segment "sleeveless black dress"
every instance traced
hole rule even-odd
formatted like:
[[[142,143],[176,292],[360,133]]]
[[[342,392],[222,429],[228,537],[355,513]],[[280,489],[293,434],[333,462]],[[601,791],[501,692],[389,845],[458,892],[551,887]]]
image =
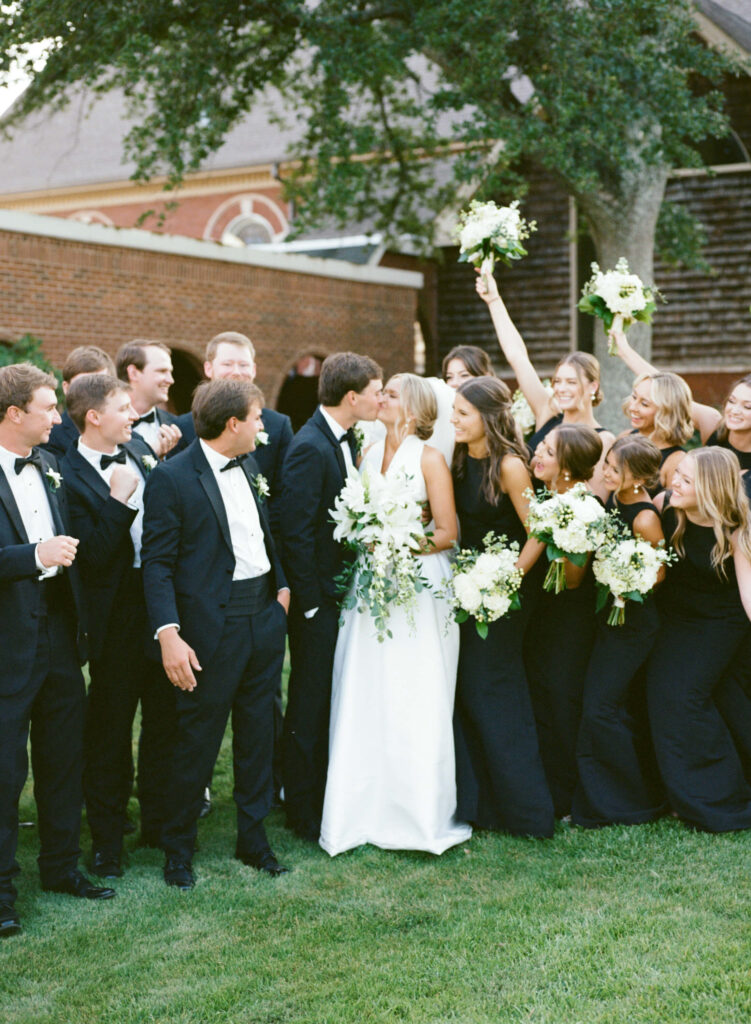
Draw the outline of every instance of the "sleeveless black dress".
[[[552,430],[563,422],[563,414],[560,413],[553,416],[549,419],[538,429],[532,434],[526,443],[532,457],[536,448],[540,441],[544,439]]]
[[[725,561],[727,579],[721,578],[711,566],[711,552],[716,541],[712,528],[688,523],[683,538],[685,556],[668,568],[666,580],[657,595],[662,622],[647,667],[647,697],[653,741],[660,771],[672,806],[681,818],[698,828],[715,832],[751,828],[751,788],[745,780],[739,755],[715,699],[717,689],[748,634],[749,623],[741,602],[732,558]],[[677,523],[676,512],[668,504],[663,513],[663,530],[669,542]]]
[[[582,716],[577,745],[578,784],[573,798],[572,819],[578,826],[593,827],[610,824],[636,824],[655,820],[666,811],[665,798],[652,749],[647,716],[643,701],[643,678],[640,672],[648,657],[657,636],[659,621],[654,595],[647,595],[643,604],[628,601],[625,623],[619,626],[607,626],[608,605],[598,615],[596,635],[585,678]],[[619,503],[611,494],[606,505],[609,510],[615,508],[632,532],[635,519],[643,509],[658,512],[652,502]]]
[[[511,612],[490,625],[486,639],[478,637],[473,619],[462,624],[454,721],[455,729],[457,778],[457,819],[472,822],[476,827],[508,831],[513,834],[543,837],[553,836],[553,807],[542,765],[522,654],[524,623],[528,617],[529,593],[538,585],[534,572],[525,579],[521,589],[522,611]],[[498,506],[491,505],[482,494],[483,461],[466,457],[464,477],[454,479],[462,547],[481,549],[484,536],[491,530],[523,545],[527,535],[508,495],[503,495]]]
[[[565,590],[558,594],[540,589],[535,610],[535,628],[526,639],[524,652],[539,740],[540,750],[557,817],[569,816],[577,780],[576,746],[581,717],[584,681],[596,631],[594,578],[589,567],[579,588]],[[540,561],[548,564],[544,554]]]
[[[716,446],[724,448],[734,453],[738,459],[740,464],[744,486],[748,497],[751,501],[751,452],[747,452],[739,450],[732,446],[727,439],[722,440],[718,439],[718,432],[716,429],[708,438],[706,442],[706,446]]]

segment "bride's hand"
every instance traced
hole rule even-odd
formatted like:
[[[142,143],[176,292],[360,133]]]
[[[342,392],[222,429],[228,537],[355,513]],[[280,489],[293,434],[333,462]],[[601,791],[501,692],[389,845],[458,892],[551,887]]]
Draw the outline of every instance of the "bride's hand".
[[[497,284],[494,278],[491,274],[482,274],[480,268],[475,268],[478,276],[475,283],[477,293],[484,302],[489,305],[495,299],[500,298]]]

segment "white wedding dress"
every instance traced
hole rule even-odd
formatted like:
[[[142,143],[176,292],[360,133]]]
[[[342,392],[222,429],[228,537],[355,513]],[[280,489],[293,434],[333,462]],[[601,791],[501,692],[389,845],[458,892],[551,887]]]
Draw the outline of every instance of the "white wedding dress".
[[[455,760],[452,724],[460,632],[446,603],[427,589],[417,594],[414,630],[410,627],[405,610],[393,606],[388,624],[393,636],[379,643],[370,613],[345,610],[334,659],[328,772],[319,844],[332,856],[367,843],[386,849],[420,850],[438,854],[470,837],[472,828],[453,819],[456,806]],[[427,498],[420,462],[425,442],[410,434],[398,448],[386,475],[402,471],[411,476],[416,500]],[[449,573],[448,557],[444,552],[421,556],[423,574],[436,589]],[[371,474],[380,472],[385,444],[379,441],[364,455],[363,464]]]

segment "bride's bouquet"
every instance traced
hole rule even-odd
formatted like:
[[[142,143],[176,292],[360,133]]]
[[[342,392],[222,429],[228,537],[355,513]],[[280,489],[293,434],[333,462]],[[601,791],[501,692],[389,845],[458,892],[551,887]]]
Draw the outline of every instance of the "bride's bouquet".
[[[508,206],[498,206],[492,201],[483,203],[473,200],[466,211],[460,213],[456,231],[460,246],[459,262],[469,262],[480,268],[483,275],[493,273],[496,259],[508,265],[528,254],[522,243],[536,228],[536,221],[527,222],[519,213],[519,201],[514,201]]]
[[[608,615],[607,624],[613,626],[624,625],[627,600],[643,603],[645,596],[651,592],[656,585],[660,568],[674,560],[675,556],[662,545],[655,547],[646,540],[632,535],[629,530],[615,535],[596,551],[593,561],[593,573],[597,584],[598,592],[596,611],[600,611],[605,605],[609,596],[613,596],[613,605]]]
[[[393,635],[387,625],[392,604],[405,609],[410,626],[414,628],[414,613],[417,593],[428,585],[420,570],[420,561],[414,556],[421,552],[421,540],[425,535],[422,520],[422,506],[415,496],[410,477],[402,473],[387,477],[377,473],[370,475],[366,469],[360,474],[352,470],[330,513],[335,526],[334,539],[343,543],[355,553],[355,558],[336,580],[343,595],[343,609],[357,608],[361,613],[367,610],[374,619],[379,642]]]
[[[508,543],[504,534],[498,537],[491,531],[483,539],[484,550],[480,552],[469,549],[458,550],[452,564],[452,577],[445,596],[454,610],[454,618],[459,624],[473,616],[478,635],[484,639],[488,633],[488,623],[495,621],[511,610],[517,610],[521,607],[518,592],[524,573],[516,567],[520,546],[515,542]]]
[[[589,281],[584,285],[578,307],[580,311],[594,315],[603,321],[606,330],[610,330],[617,317],[625,330],[636,320],[649,324],[656,307],[656,299],[662,297],[657,289],[645,285],[637,275],[631,273],[626,258],[620,258],[614,270],[602,272],[596,262],[591,263],[592,276]],[[618,354],[611,339],[609,346],[609,355]]]
[[[533,411],[522,391],[517,388],[514,392],[512,397],[511,410],[513,416],[522,434],[525,438],[532,433],[536,424],[536,419]],[[551,383],[549,379],[545,379],[542,384],[548,394],[553,398],[553,391]]]
[[[559,593],[566,588],[565,569],[565,559],[578,566],[585,566],[589,553],[596,550],[609,539],[613,528],[612,523],[600,502],[590,493],[584,483],[577,483],[561,495],[543,491],[537,496],[529,489],[526,493],[530,500],[527,524],[530,534],[546,545],[546,553],[550,564],[544,583],[544,589]]]

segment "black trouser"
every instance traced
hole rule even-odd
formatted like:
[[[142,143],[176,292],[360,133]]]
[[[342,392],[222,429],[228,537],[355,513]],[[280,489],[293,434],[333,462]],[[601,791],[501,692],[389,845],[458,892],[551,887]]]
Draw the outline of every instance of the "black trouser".
[[[145,655],[149,629],[140,570],[132,570],[118,593],[117,612],[108,629],[101,656],[91,661],[84,744],[84,794],[94,849],[110,855],[119,855],[122,844],[124,818],[133,782],[132,728],[137,706],[141,702],[142,720],[138,754],[138,794],[141,811],[141,831],[144,836],[158,841],[166,814],[165,801],[166,785],[176,732],[176,704],[174,688],[167,678],[161,665]]]
[[[18,839],[18,804],[28,771],[27,744],[30,727],[32,764],[40,841],[39,870],[43,886],[53,886],[78,864],[82,797],[81,774],[85,687],[78,661],[73,617],[51,600],[49,610],[40,613],[37,644],[32,672],[21,690],[6,696],[0,686],[0,902],[13,903],[17,893],[12,879],[20,872],[15,859]],[[60,589],[57,580],[38,584]]]
[[[273,598],[259,611],[249,614],[228,614],[219,644],[209,663],[203,663],[194,691],[177,690],[178,730],[167,796],[170,814],[163,831],[163,846],[168,857],[190,862],[194,850],[198,818],[204,789],[218,754],[228,719],[232,714],[234,781],[234,798],[237,806],[238,852],[251,853],[265,848],[267,844],[262,822],[272,805],[273,704],[282,668],[285,647],[286,617],[281,605]]]
[[[313,832],[320,828],[328,764],[329,725],[334,654],[338,631],[339,609],[334,600],[325,600],[313,618],[306,619],[302,611],[293,604],[290,616],[290,644],[291,666],[283,745],[284,791],[288,825]]]

